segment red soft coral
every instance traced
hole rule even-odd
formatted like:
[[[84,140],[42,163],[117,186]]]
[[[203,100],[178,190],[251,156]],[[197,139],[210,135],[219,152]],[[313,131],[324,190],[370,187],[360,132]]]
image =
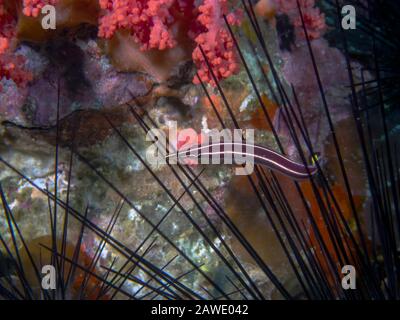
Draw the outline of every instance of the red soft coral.
[[[237,72],[239,68],[233,41],[222,17],[226,15],[230,25],[240,24],[240,13],[229,13],[228,0],[203,0],[203,4],[196,9],[193,0],[99,0],[103,13],[100,19],[99,36],[105,38],[111,38],[118,29],[129,30],[136,42],[140,44],[142,50],[156,49],[161,50],[173,48],[178,44],[174,36],[173,28],[178,20],[185,21],[189,27],[187,33],[195,42],[197,46],[192,55],[202,81],[214,84],[206,63],[200,49],[202,47],[218,80],[229,77]],[[195,76],[194,83],[199,82]]]
[[[202,49],[217,80],[225,79],[239,71],[239,65],[237,62],[237,58],[233,40],[222,16],[227,15],[227,20],[230,25],[236,25],[240,23],[240,13],[228,13],[228,0],[204,0],[204,4],[199,7],[199,15],[197,19],[204,31],[199,34],[195,39],[197,46],[193,53],[193,59],[198,69],[199,76],[202,81],[208,83],[215,85],[213,78],[207,64],[207,62],[201,50]],[[199,81],[196,76],[193,82],[198,83]]]
[[[171,7],[175,4],[175,0],[100,0],[100,6],[105,12],[100,20],[99,33],[99,37],[111,38],[118,29],[124,29],[129,30],[137,43],[141,44],[141,50],[156,49],[162,50],[176,46],[176,41],[169,29],[173,23],[174,19],[171,13]]]
[[[10,14],[7,11],[3,0],[0,0],[0,54],[4,53],[9,47],[10,43],[10,39],[14,37],[15,33],[15,29],[16,21],[14,17]]]
[[[22,68],[25,63],[25,58],[19,55],[16,55],[12,53],[11,43],[15,43],[14,42],[16,23],[16,18],[11,14],[7,10],[4,1],[0,0],[0,80],[4,78],[13,80],[17,85],[23,86],[32,79],[32,75],[27,71]],[[0,92],[2,88],[0,85]]]
[[[54,5],[59,1],[57,0],[23,0],[23,11],[24,15],[28,16],[37,17],[40,13],[42,8],[46,5]]]
[[[305,26],[310,40],[316,39],[321,37],[326,30],[325,15],[321,13],[320,9],[315,7],[315,0],[299,0],[299,4],[301,9]],[[299,38],[304,39],[305,35],[301,18],[296,0],[276,0],[277,11],[280,13],[287,14],[292,22],[295,28],[296,33]]]

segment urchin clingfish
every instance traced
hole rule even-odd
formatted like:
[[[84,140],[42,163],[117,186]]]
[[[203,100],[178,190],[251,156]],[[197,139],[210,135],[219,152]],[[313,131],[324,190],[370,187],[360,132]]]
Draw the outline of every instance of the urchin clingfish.
[[[220,163],[229,164],[243,164],[243,161],[238,161],[238,159],[251,159],[254,163],[268,168],[274,171],[279,172],[295,180],[301,180],[306,179],[313,175],[317,172],[317,167],[313,165],[304,165],[296,162],[266,147],[258,145],[250,145],[245,143],[235,142],[222,142],[218,143],[213,143],[202,145],[196,144],[185,147],[184,150],[180,150],[174,153],[171,153],[166,156],[166,160],[177,159],[181,160],[190,159],[200,160],[200,164]]]

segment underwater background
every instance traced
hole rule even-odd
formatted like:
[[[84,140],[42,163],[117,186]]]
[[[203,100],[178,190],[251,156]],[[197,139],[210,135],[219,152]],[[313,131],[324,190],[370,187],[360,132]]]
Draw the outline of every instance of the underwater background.
[[[398,143],[400,135],[400,59],[400,3],[387,0],[257,0],[0,0],[0,299],[351,299],[398,299],[400,295],[400,180]],[[307,171],[301,180],[267,165],[257,165],[250,176],[235,175],[236,165],[158,164],[148,162],[149,130],[156,128],[168,135],[171,124],[177,122],[177,134],[167,143],[176,151],[189,142],[201,143],[203,134],[215,129],[254,129],[255,143],[282,155]],[[57,273],[57,290],[47,291],[42,286],[42,267],[51,264]],[[348,291],[343,284],[343,267],[351,265],[357,270],[357,289]],[[187,132],[198,133],[194,141],[188,141]]]

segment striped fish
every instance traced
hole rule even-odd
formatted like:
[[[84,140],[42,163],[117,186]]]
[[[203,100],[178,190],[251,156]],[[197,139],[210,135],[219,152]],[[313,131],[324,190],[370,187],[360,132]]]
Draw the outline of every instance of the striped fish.
[[[314,165],[304,165],[296,162],[268,148],[258,145],[250,145],[245,143],[233,142],[222,142],[220,143],[213,143],[206,145],[191,145],[174,153],[169,154],[166,156],[167,160],[175,158],[181,159],[197,159],[199,162],[204,164],[206,159],[208,163],[212,163],[212,158],[217,159],[219,163],[223,163],[244,164],[245,161],[254,161],[254,164],[262,165],[274,171],[279,172],[295,180],[301,180],[306,179],[313,175],[317,172],[317,167]],[[230,158],[233,162],[229,162]]]

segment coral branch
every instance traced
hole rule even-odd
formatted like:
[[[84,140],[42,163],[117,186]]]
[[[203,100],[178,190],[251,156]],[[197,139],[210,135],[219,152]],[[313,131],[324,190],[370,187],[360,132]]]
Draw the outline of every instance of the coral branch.
[[[200,79],[204,82],[215,84],[212,78],[204,56],[200,49],[200,45],[203,50],[205,55],[211,66],[215,76],[219,80],[230,76],[238,72],[239,68],[235,51],[234,43],[222,17],[226,14],[229,25],[239,25],[241,16],[239,12],[233,13],[229,13],[227,0],[205,0],[203,5],[198,8],[200,13],[197,19],[204,31],[199,34],[194,40],[198,45],[193,53],[193,59],[197,66]],[[195,78],[193,82],[197,83],[199,79]]]
[[[176,0],[100,0],[100,6],[106,13],[100,18],[99,37],[111,38],[118,29],[125,29],[130,31],[136,42],[141,44],[141,50],[155,49],[162,50],[176,46],[176,41],[171,33],[170,29],[175,20],[171,13],[172,6],[175,4]]]
[[[301,9],[305,26],[310,40],[317,39],[321,37],[326,30],[325,15],[321,13],[320,9],[315,7],[315,0],[299,0],[299,4]],[[277,12],[283,14],[287,14],[289,17],[295,28],[297,37],[301,39],[305,39],[305,35],[301,18],[298,8],[296,0],[276,0]]]
[[[13,80],[17,85],[23,86],[33,78],[30,72],[24,70],[22,66],[23,66],[25,62],[25,58],[19,55],[16,55],[11,52],[13,48],[11,48],[11,44],[15,36],[16,18],[6,10],[5,4],[3,0],[0,0],[0,80],[4,78]],[[0,91],[2,91],[2,87],[0,84]]]
[[[0,0],[0,54],[4,53],[9,47],[9,45],[10,39],[14,37],[15,33],[15,26],[16,22],[13,16],[9,14],[6,10],[5,5],[3,0]]]
[[[23,0],[23,11],[24,15],[31,17],[37,17],[40,13],[42,8],[46,5],[54,5],[59,1],[57,0]]]
[[[193,0],[186,1],[182,0],[98,0],[103,13],[100,19],[99,36],[107,39],[112,37],[120,29],[129,31],[133,37],[134,41],[140,45],[143,51],[151,49],[163,50],[174,48],[177,44],[173,29],[177,22],[184,21],[188,26],[187,33],[197,46],[192,55],[202,81],[213,84],[213,81],[199,46],[203,48],[218,80],[226,78],[236,73],[239,68],[232,39],[226,26],[223,18],[226,14],[228,22],[232,25],[240,24],[240,12],[229,13],[228,0],[203,0],[203,4],[196,8]],[[195,77],[194,82],[199,81]]]

